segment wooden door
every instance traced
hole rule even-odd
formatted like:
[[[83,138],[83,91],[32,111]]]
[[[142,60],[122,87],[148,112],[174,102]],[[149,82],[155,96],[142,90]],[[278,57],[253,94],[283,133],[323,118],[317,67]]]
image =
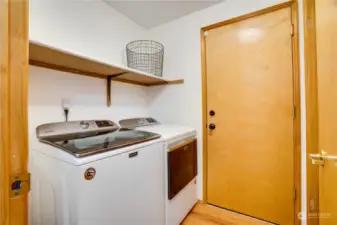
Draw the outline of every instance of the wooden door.
[[[11,198],[10,196],[11,182],[11,178],[17,175],[25,175],[27,172],[28,135],[27,128],[27,100],[28,94],[27,90],[28,82],[28,0],[0,0],[0,225],[24,225],[28,224],[27,201],[28,197],[27,194]]]
[[[337,156],[337,121],[336,117],[337,113],[337,31],[337,0],[316,0],[316,18],[317,64],[317,73],[319,129],[319,149],[326,152],[327,156]],[[328,157],[324,166],[308,165],[319,167],[319,216],[320,225],[337,225],[337,158],[334,160]],[[318,215],[308,215],[315,218]]]
[[[209,129],[207,137],[207,203],[278,224],[287,225],[294,223],[294,111],[293,74],[291,20],[291,7],[282,9],[210,30],[206,37],[207,114],[207,122]],[[213,109],[214,115],[210,115]]]

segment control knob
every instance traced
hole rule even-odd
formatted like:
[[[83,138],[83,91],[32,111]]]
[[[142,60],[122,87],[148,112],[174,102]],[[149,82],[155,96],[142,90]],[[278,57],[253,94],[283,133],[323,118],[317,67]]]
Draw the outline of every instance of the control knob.
[[[80,122],[80,127],[83,129],[88,129],[89,127],[89,122],[83,121]]]

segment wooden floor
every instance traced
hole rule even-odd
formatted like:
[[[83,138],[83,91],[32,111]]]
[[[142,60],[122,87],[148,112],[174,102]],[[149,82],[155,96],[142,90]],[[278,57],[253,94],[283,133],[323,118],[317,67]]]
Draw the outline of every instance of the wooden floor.
[[[191,212],[186,218],[181,225],[270,225],[272,224],[262,221],[246,216],[229,211],[208,205],[202,204],[197,204]]]

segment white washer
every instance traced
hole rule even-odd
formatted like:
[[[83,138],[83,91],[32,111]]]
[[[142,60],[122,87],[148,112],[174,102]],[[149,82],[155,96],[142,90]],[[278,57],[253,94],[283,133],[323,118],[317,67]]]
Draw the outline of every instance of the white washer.
[[[165,184],[166,188],[165,191],[166,225],[179,225],[197,202],[197,186],[196,182],[197,168],[197,157],[196,140],[197,134],[195,129],[189,127],[177,125],[161,124],[153,118],[133,118],[133,119],[120,120],[120,127],[128,129],[136,129],[160,134],[164,141],[165,161]],[[176,171],[170,172],[170,167],[176,167]],[[172,194],[170,189],[177,189],[173,191],[179,192]],[[172,186],[169,182],[173,182],[175,187],[169,187]],[[181,165],[177,162],[184,161]],[[193,167],[194,173],[192,177],[192,169]],[[189,152],[192,154],[186,153],[184,156],[184,152]],[[170,166],[170,162],[175,165]],[[177,153],[179,150],[182,154]],[[194,160],[190,158],[194,156]],[[171,156],[171,162],[170,159],[170,154]]]
[[[46,143],[39,143],[30,153],[30,169],[32,180],[30,199],[30,225],[109,225],[113,224],[120,225],[165,225],[164,182],[163,178],[164,168],[164,157],[160,135],[139,131],[117,131],[118,127],[110,121],[76,121],[72,122],[43,125],[37,128],[37,134],[41,141]]]

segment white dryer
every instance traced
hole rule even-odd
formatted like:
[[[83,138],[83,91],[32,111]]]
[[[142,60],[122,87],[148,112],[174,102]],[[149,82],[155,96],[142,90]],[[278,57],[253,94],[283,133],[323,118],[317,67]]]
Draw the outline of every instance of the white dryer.
[[[118,126],[110,121],[76,121],[63,123],[45,124],[37,128],[37,135],[41,143],[30,151],[30,170],[32,178],[32,184],[30,196],[30,225],[37,225],[126,225],[165,225],[164,182],[163,178],[164,168],[164,157],[160,135],[148,132],[132,130],[119,131]]]
[[[197,134],[195,129],[189,127],[169,124],[161,124],[156,120],[152,118],[133,118],[119,121],[120,125],[123,129],[133,129],[151,132],[160,134],[164,141],[165,161],[165,196],[166,225],[179,225],[197,202],[197,189],[196,178],[198,169],[197,166]]]

